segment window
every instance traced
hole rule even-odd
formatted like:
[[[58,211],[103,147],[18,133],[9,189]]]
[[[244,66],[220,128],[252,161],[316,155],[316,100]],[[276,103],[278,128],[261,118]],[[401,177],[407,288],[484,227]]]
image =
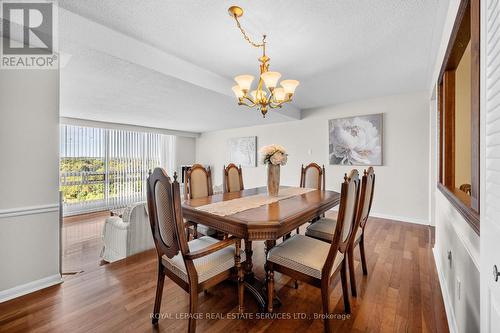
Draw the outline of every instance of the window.
[[[174,137],[160,134],[109,129],[60,125],[60,190],[62,194],[64,215],[72,215],[87,212],[122,207],[132,203],[146,200],[146,189],[145,184],[149,170],[159,166],[172,170]]]
[[[449,43],[438,81],[439,139],[439,178],[438,187],[469,223],[479,235],[479,82],[480,78],[479,65],[479,4],[480,0],[462,0],[460,6]]]

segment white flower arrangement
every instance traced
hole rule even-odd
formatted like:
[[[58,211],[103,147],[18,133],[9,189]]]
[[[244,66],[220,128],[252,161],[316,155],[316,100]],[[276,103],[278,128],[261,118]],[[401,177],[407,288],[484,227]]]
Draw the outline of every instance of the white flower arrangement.
[[[263,165],[264,164],[279,165],[284,166],[287,162],[287,158],[288,154],[283,146],[275,144],[265,146],[260,149],[260,159]]]

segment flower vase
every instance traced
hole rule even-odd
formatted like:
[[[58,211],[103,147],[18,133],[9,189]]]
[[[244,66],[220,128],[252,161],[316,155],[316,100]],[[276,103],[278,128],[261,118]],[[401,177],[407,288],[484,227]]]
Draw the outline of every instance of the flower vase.
[[[278,196],[280,181],[280,165],[276,165],[270,164],[268,166],[268,176],[267,183],[268,195],[273,196]]]

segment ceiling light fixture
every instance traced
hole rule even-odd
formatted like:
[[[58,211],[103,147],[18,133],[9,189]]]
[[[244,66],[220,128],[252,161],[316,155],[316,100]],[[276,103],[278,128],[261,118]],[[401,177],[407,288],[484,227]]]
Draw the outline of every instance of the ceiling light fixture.
[[[237,6],[233,6],[228,9],[229,15],[235,19],[237,27],[241,32],[245,40],[254,47],[263,49],[263,55],[258,59],[260,62],[260,75],[258,84],[256,90],[251,91],[251,86],[254,79],[253,75],[239,75],[234,78],[237,84],[231,88],[238,99],[238,105],[244,105],[251,108],[256,107],[261,111],[264,118],[269,109],[281,108],[283,104],[291,101],[296,88],[300,83],[296,80],[285,80],[281,81],[281,87],[278,87],[278,82],[282,75],[278,72],[269,71],[269,63],[270,59],[266,54],[266,35],[264,35],[260,44],[253,42],[248,36],[241,26],[239,19],[243,14],[243,9]],[[264,88],[264,84],[267,90]]]

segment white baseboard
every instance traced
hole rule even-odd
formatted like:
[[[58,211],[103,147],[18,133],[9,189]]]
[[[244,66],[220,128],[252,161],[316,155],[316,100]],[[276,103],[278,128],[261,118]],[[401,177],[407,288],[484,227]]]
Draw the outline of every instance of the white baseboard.
[[[458,333],[457,325],[449,292],[446,284],[445,279],[438,256],[437,249],[435,246],[433,249],[433,254],[437,272],[439,279],[441,289],[446,313],[448,322],[449,329],[450,333]]]
[[[429,221],[425,219],[412,218],[412,217],[399,216],[384,214],[374,212],[370,212],[370,217],[382,218],[397,221],[411,223],[425,225],[430,225]],[[335,211],[339,210],[338,209],[338,206],[330,210]]]
[[[0,291],[0,303],[19,297],[23,295],[27,294],[49,287],[63,282],[60,274],[56,274],[51,276],[37,280],[18,286],[11,288],[6,290]]]

